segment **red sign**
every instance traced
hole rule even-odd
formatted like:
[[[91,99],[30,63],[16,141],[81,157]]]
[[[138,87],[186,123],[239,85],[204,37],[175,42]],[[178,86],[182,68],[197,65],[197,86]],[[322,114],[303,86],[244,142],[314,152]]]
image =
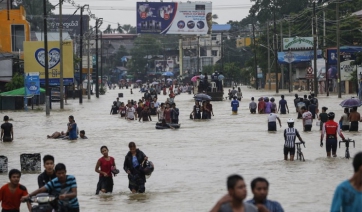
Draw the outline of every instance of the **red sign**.
[[[306,75],[305,78],[308,79],[314,79],[314,75],[313,68],[312,67],[308,67],[306,71]]]

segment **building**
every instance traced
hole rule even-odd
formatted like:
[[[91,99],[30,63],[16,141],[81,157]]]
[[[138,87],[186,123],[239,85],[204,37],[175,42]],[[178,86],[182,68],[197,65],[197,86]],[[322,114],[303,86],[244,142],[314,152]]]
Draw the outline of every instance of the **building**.
[[[17,9],[10,9],[4,0],[0,5],[0,52],[15,53],[20,53],[20,57],[22,58],[23,46],[23,41],[30,41],[30,26],[26,19],[26,14],[25,9],[21,6]]]
[[[212,24],[212,35],[190,36],[182,36],[183,58],[183,73],[187,72],[190,73],[195,73],[201,70],[203,66],[214,65],[222,58],[222,47],[223,49],[222,40],[226,37],[228,32],[231,28],[231,25],[227,24]]]

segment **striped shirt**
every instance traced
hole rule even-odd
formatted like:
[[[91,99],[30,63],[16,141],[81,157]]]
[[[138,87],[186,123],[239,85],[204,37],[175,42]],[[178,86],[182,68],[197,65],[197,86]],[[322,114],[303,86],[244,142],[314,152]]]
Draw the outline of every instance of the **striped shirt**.
[[[282,207],[279,202],[275,201],[268,200],[266,199],[263,203],[263,204],[269,211],[270,212],[284,212],[284,211]],[[253,199],[249,200],[245,202],[255,205],[255,200]]]
[[[284,134],[285,142],[284,146],[288,148],[294,148],[295,144],[295,142],[297,135],[299,138],[299,131],[298,133],[297,129],[293,128],[288,128],[284,130]]]
[[[65,184],[62,185],[59,181],[58,178],[55,178],[47,183],[45,186],[48,192],[52,192],[57,195],[60,195],[65,194],[71,192],[72,187],[73,188],[77,188],[77,185],[75,177],[71,175],[66,175],[66,180]],[[58,203],[61,207],[66,206],[70,208],[79,208],[79,205],[77,197],[73,198],[68,198],[63,200],[59,200]]]

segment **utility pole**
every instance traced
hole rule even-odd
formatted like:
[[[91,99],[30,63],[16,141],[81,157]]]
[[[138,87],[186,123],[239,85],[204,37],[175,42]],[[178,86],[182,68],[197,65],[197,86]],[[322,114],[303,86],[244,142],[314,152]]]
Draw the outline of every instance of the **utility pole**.
[[[197,63],[197,70],[199,73],[200,69],[200,41],[199,43],[200,39],[200,37],[198,34],[198,44],[197,42],[198,48]]]
[[[221,32],[221,58],[222,62],[221,67],[223,73],[224,71],[224,51],[223,36],[223,32]]]
[[[317,41],[316,26],[317,22],[316,15],[316,3],[314,0],[313,5],[313,20],[314,18],[313,27],[313,41],[314,59],[314,67],[313,65],[314,73],[314,93],[316,97],[318,94],[318,89],[317,72]]]
[[[100,33],[101,47],[100,46],[101,50],[101,55],[100,59],[101,61],[100,60],[101,65],[100,63],[101,78],[101,89],[103,86],[103,35],[102,30]]]
[[[282,20],[280,23],[280,37],[281,45],[280,43],[281,49],[280,51],[283,51],[283,29]],[[282,63],[281,66],[281,89],[284,89],[284,67]]]
[[[290,60],[289,65],[289,93],[293,92],[292,91],[293,82],[292,81],[292,63]],[[290,19],[288,19],[289,21],[289,39],[291,36],[291,28]],[[289,48],[289,52],[291,51]]]
[[[90,78],[91,80],[90,73],[90,39],[91,35],[89,33],[87,41],[87,51],[88,49],[87,60],[88,73],[87,80],[87,88],[88,100],[91,99],[90,94]]]
[[[255,86],[256,90],[258,90],[259,84],[258,80],[257,65],[256,51],[256,47],[255,30],[255,14],[254,12],[253,19],[253,26],[252,24],[253,30],[253,39],[254,55],[254,64],[255,80]]]
[[[82,91],[83,93],[82,82],[82,78],[83,60],[83,14],[84,6],[81,7],[80,18],[80,66],[79,75],[80,73],[79,81],[80,81],[78,86],[79,96],[79,103],[82,104],[83,100]]]
[[[59,28],[59,33],[60,51],[60,109],[64,109],[64,93],[63,86],[64,88],[63,81],[63,39],[62,35],[63,31],[62,11],[62,6],[63,0],[59,0]]]
[[[340,40],[339,21],[339,4],[340,3],[336,2],[336,27],[337,33],[336,37],[337,41],[337,63],[338,81],[338,98],[341,98],[341,80],[340,63]]]
[[[44,61],[45,79],[45,83],[46,95],[45,99],[46,105],[46,114],[47,116],[50,115],[50,102],[49,95],[50,97],[49,79],[48,60],[48,48],[47,29],[47,13],[46,6],[47,0],[43,0],[43,15],[44,21],[43,19],[44,31]]]
[[[99,98],[99,84],[98,63],[98,34],[99,22],[100,18],[96,19],[96,40],[95,38],[96,44],[96,78],[95,76],[96,82],[96,97]]]
[[[270,58],[270,48],[269,33],[269,19],[267,22],[267,39],[268,55],[268,74],[269,78],[268,76],[269,83],[268,81],[269,89],[270,91],[271,89],[271,75],[270,71],[271,73]]]
[[[274,60],[275,65],[275,69],[276,85],[276,93],[279,93],[279,87],[278,83],[279,85],[278,74],[278,66],[277,49],[277,42],[275,42],[274,49],[274,56],[275,62]],[[274,29],[273,32],[274,30],[274,38],[272,39],[277,39],[276,29],[276,25],[275,10],[275,3],[274,1],[274,6],[273,17],[274,21],[273,25]]]

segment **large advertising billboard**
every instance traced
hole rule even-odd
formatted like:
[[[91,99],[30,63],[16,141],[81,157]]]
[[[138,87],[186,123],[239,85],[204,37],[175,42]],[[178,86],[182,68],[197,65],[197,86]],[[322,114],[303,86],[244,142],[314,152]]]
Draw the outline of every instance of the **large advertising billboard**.
[[[283,50],[301,50],[312,49],[313,47],[313,37],[293,37],[291,38],[283,38]]]
[[[278,63],[281,64],[297,63],[304,62],[308,62],[314,59],[314,51],[287,51],[285,52],[278,52]],[[317,58],[322,58],[322,50],[317,50]]]
[[[44,42],[36,41],[24,41],[24,72],[27,73],[35,72],[39,72],[40,80],[40,84],[45,84],[45,57]],[[49,84],[52,86],[56,86],[60,85],[60,54],[59,41],[48,41],[48,60]],[[63,41],[63,79],[64,85],[69,85],[73,83],[74,74],[73,59],[73,45],[71,41]]]
[[[212,30],[212,2],[137,2],[137,33],[150,34],[196,34],[200,35],[207,34],[211,34]]]
[[[63,32],[68,32],[71,36],[80,35],[80,15],[62,15],[63,28]],[[60,24],[60,16],[58,15],[50,15],[47,19],[49,24],[48,26],[48,30],[52,32],[59,32]],[[83,33],[87,32],[89,28],[89,23],[90,19],[88,15],[83,15]]]

